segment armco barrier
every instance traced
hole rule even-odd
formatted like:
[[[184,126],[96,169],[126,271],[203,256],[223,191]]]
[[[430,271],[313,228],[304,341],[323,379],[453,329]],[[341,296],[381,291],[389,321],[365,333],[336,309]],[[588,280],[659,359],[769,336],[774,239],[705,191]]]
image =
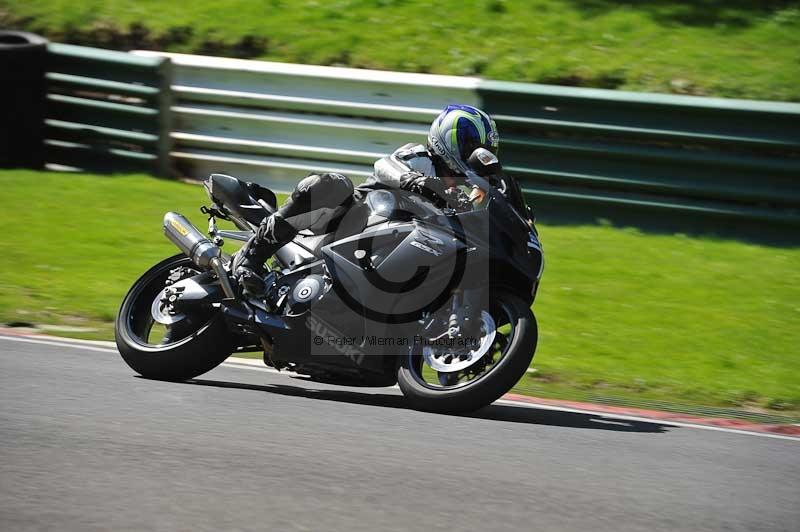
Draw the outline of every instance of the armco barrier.
[[[484,108],[496,117],[503,136],[503,160],[509,169],[523,180],[526,190],[549,202],[592,203],[610,210],[618,206],[640,206],[650,211],[671,211],[681,214],[705,213],[737,219],[796,224],[800,221],[800,104],[733,100],[558,87],[486,81],[479,88]]]
[[[800,225],[800,104],[779,103],[648,94],[488,81],[480,79],[287,64],[151,52],[135,52],[142,57],[171,59],[173,64],[173,162],[182,174],[199,178],[217,170],[264,182],[284,191],[308,171],[337,170],[357,178],[369,175],[373,161],[406,141],[424,142],[429,122],[446,103],[459,102],[481,106],[497,118],[501,133],[501,158],[507,170],[517,176],[544,215],[588,205],[600,216],[624,207],[663,214],[667,219],[699,214],[778,225]]]
[[[316,170],[337,170],[357,178],[369,175],[375,160],[403,144],[412,141],[424,142],[430,121],[450,101],[478,104],[477,79],[298,65],[151,52],[136,52],[146,57],[169,57],[173,63],[174,160],[179,171],[194,177],[201,177],[212,171],[225,171],[250,179],[265,180],[280,189],[289,189],[299,177]]]
[[[424,142],[429,122],[446,103],[459,102],[481,106],[497,118],[503,139],[501,157],[507,170],[521,179],[525,191],[532,195],[541,215],[570,212],[577,206],[588,206],[599,215],[614,213],[622,207],[666,214],[667,219],[699,214],[778,225],[800,225],[800,105],[796,104],[659,95],[498,82],[469,78],[297,65],[151,52],[125,53],[55,44],[49,46],[46,135],[47,162],[95,170],[146,170],[165,175],[173,173],[200,178],[216,170],[267,183],[284,191],[310,171],[336,170],[358,179],[370,174],[373,161],[406,141]]]
[[[157,57],[144,57],[122,52],[51,43],[48,48],[47,82],[46,159],[48,164],[94,171],[144,171],[161,175],[170,175],[171,127],[170,60]]]

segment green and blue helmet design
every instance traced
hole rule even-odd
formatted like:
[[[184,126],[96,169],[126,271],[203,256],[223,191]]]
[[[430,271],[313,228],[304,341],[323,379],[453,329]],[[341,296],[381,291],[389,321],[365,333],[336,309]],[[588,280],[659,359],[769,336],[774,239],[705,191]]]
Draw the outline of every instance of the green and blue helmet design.
[[[428,139],[429,149],[435,154],[442,158],[450,169],[460,174],[464,174],[468,168],[467,160],[476,148],[483,147],[496,154],[499,144],[499,136],[495,122],[488,114],[474,107],[467,105],[448,105],[432,123]]]

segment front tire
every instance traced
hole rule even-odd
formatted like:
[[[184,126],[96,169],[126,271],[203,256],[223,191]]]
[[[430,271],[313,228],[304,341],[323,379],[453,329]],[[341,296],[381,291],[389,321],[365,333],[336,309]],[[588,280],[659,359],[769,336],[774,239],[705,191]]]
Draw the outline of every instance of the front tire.
[[[401,390],[413,408],[420,410],[452,414],[470,412],[491,404],[511,389],[525,374],[532,360],[538,339],[538,332],[536,320],[529,306],[517,296],[503,292],[496,295],[492,305],[491,313],[499,325],[503,324],[511,329],[502,351],[500,358],[489,371],[470,382],[461,383],[459,379],[450,374],[439,374],[439,384],[427,382],[423,375],[424,363],[418,349],[404,358],[398,370],[398,383]]]
[[[115,338],[118,349],[126,363],[135,371],[144,377],[163,380],[177,381],[190,379],[209,371],[224,361],[233,350],[233,344],[222,316],[218,313],[209,313],[190,316],[173,326],[174,330],[169,330],[161,343],[151,343],[149,339],[154,322],[150,312],[152,301],[164,287],[164,282],[176,268],[196,268],[185,255],[176,255],[165,260],[152,267],[135,282],[123,301],[115,321]]]

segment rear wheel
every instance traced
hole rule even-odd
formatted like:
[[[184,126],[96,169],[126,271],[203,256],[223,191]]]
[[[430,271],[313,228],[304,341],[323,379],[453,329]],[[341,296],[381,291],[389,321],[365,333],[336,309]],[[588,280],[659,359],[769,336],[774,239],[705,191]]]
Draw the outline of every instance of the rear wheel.
[[[502,292],[495,297],[490,310],[483,313],[482,337],[479,349],[467,355],[454,356],[444,351],[423,350],[417,347],[405,357],[398,371],[398,384],[412,406],[417,409],[445,413],[456,413],[473,411],[491,403],[511,389],[524,375],[533,357],[538,337],[537,325],[530,307],[518,297],[510,293]]]
[[[195,377],[212,369],[225,360],[233,349],[233,344],[221,315],[213,309],[198,309],[192,313],[180,314],[159,318],[163,323],[159,323],[154,317],[166,286],[180,279],[201,273],[185,255],[175,255],[154,266],[138,279],[124,299],[115,323],[115,337],[117,346],[124,360],[135,371],[145,377],[166,380],[183,380]]]

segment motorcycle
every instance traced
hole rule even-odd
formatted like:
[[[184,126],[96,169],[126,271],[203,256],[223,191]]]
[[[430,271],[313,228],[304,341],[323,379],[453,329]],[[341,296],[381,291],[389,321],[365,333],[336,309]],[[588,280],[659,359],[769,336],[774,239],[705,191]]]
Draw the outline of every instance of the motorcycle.
[[[270,259],[264,279],[268,291],[257,298],[241,293],[231,273],[232,257],[222,251],[225,239],[246,242],[264,218],[277,210],[277,197],[269,189],[220,174],[212,174],[204,183],[211,205],[200,209],[209,217],[208,237],[181,215],[170,211],[163,218],[164,233],[182,252],[153,266],[136,281],[123,300],[115,324],[116,344],[126,364],[144,377],[166,380],[189,380],[214,368],[235,352],[263,350],[264,364],[313,381],[352,386],[398,386],[412,408],[443,413],[469,412],[489,404],[510,390],[527,371],[539,338],[532,307],[543,268],[543,252],[531,211],[515,179],[498,172],[499,162],[489,151],[478,149],[468,161],[472,169],[464,179],[472,194],[459,192],[447,208],[438,208],[420,196],[398,190],[372,190],[323,233],[313,228],[301,232]],[[231,222],[237,229],[219,229],[217,220]]]

